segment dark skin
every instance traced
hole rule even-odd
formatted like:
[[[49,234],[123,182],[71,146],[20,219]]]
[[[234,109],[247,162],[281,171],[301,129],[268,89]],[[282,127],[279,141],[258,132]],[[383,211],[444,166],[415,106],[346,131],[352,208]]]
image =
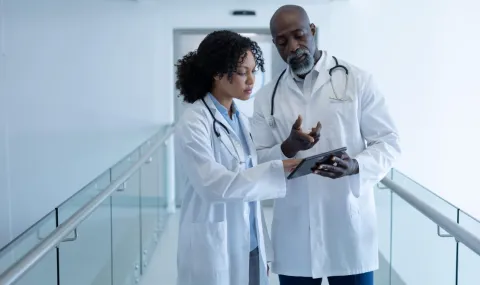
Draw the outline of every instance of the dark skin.
[[[294,5],[286,5],[279,8],[272,17],[270,23],[270,29],[273,43],[274,43],[280,56],[286,63],[288,57],[295,54],[298,49],[307,49],[314,57],[315,65],[321,57],[322,53],[317,47],[315,40],[316,28],[314,24],[310,22],[309,18],[306,12],[302,7]],[[321,126],[320,122],[309,132],[303,132],[300,127],[301,123],[301,117],[299,117],[292,127],[292,131],[289,138],[282,143],[282,151],[288,157],[294,157],[299,151],[308,149],[314,146],[320,137]],[[345,154],[340,157],[332,157],[331,163],[325,164],[318,164],[312,170],[315,174],[334,179],[359,173],[359,166],[357,161]],[[298,143],[292,143],[292,136],[296,142]],[[298,75],[303,79],[306,75]]]

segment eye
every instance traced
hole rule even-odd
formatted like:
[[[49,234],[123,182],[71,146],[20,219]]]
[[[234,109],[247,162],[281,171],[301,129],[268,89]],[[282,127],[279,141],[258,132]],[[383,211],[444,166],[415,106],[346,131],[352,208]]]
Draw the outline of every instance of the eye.
[[[303,32],[299,32],[295,33],[295,38],[298,39],[302,39],[305,35],[306,34],[302,31]]]
[[[286,43],[286,39],[284,38],[279,38],[276,40],[276,44],[280,46],[284,46]]]

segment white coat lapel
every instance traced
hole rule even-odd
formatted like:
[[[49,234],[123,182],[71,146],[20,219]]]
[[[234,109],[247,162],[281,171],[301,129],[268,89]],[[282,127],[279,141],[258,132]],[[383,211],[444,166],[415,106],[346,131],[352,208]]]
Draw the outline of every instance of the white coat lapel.
[[[247,142],[248,146],[249,153],[252,160],[252,164],[254,167],[257,163],[257,159],[256,150],[255,146],[253,142],[253,138],[251,136],[250,126],[248,118],[241,112],[239,112],[239,118],[243,134]]]
[[[239,141],[238,137],[228,122],[224,118],[219,112],[216,107],[212,100],[207,95],[204,99],[208,107],[212,113],[215,118],[218,122],[215,126],[216,131],[220,134],[219,138],[222,143],[227,149],[233,157],[237,158],[239,162],[243,160],[242,156],[243,154],[243,150]],[[214,121],[211,117],[212,123],[212,129],[213,127]],[[225,126],[228,131],[228,134],[227,132],[223,126]],[[214,129],[211,130],[214,132]]]
[[[335,65],[333,58],[329,57],[325,51],[322,51],[322,56],[315,66],[313,71],[311,72],[318,72],[318,76],[315,82],[312,90],[312,94],[314,94],[320,89],[327,83],[330,81],[329,69]]]
[[[277,89],[277,93],[281,88],[283,86],[280,86],[283,82],[286,83],[287,86],[291,91],[300,96],[303,98],[303,91],[299,88],[292,75],[291,72],[290,68],[288,68],[285,73],[282,77],[283,77],[279,84],[279,87]]]

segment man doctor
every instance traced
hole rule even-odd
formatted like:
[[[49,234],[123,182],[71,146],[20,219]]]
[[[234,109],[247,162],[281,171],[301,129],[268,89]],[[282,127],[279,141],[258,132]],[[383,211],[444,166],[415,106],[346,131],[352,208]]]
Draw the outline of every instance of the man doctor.
[[[400,154],[399,137],[393,121],[388,111],[385,99],[375,86],[371,76],[364,71],[342,60],[337,62],[348,70],[348,76],[342,68],[333,69],[331,77],[328,70],[337,65],[336,59],[326,52],[318,50],[314,38],[316,31],[315,25],[310,23],[307,13],[302,7],[288,4],[278,9],[271,19],[270,26],[273,42],[282,58],[288,65],[286,72],[280,77],[273,102],[272,97],[277,80],[273,80],[257,93],[254,105],[254,115],[252,121],[252,135],[256,145],[259,162],[296,157],[301,158],[346,146],[348,155],[334,158],[331,163],[318,166],[312,170],[313,174],[290,180],[288,184],[286,197],[275,200],[272,228],[272,240],[274,255],[271,270],[279,275],[281,285],[320,285],[323,277],[328,279],[330,285],[373,285],[373,271],[378,268],[378,250],[376,216],[373,188],[388,172]],[[312,136],[310,129],[321,122],[321,135],[318,143]],[[308,191],[293,191],[296,189],[305,189]]]

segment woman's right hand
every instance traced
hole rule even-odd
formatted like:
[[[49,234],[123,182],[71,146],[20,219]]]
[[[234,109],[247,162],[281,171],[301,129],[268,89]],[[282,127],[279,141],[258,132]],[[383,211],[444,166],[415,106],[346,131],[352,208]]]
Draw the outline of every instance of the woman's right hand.
[[[284,169],[286,172],[291,172],[298,166],[301,161],[301,159],[286,159],[288,160],[282,160]]]

